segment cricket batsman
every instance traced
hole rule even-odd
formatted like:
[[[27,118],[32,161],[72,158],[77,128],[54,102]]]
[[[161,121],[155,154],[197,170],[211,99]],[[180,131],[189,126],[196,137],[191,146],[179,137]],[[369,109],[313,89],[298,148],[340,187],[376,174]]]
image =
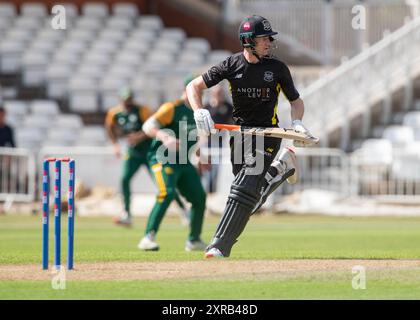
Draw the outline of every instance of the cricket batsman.
[[[190,217],[190,231],[185,247],[185,251],[204,251],[207,245],[200,238],[203,224],[206,196],[197,170],[190,161],[189,155],[197,141],[195,120],[193,112],[190,108],[185,89],[180,100],[163,104],[143,125],[143,132],[153,139],[148,155],[148,161],[158,187],[158,192],[154,206],[149,216],[144,236],[138,244],[139,248],[146,251],[154,251],[159,250],[159,246],[155,239],[162,220],[169,206],[176,194],[176,189],[191,204]],[[171,152],[173,161],[163,161],[163,157]],[[189,76],[185,81],[185,86],[194,78]],[[183,155],[184,161],[180,161]]]
[[[296,131],[303,132],[312,137],[308,129],[303,125],[302,120],[304,113],[304,104],[295,87],[288,67],[270,53],[277,32],[273,31],[268,20],[260,16],[254,15],[243,20],[239,29],[239,39],[244,51],[235,54],[209,69],[206,73],[194,79],[187,87],[187,96],[193,110],[199,134],[208,135],[214,131],[214,123],[208,111],[202,107],[202,94],[204,90],[213,86],[225,79],[229,81],[233,103],[233,119],[236,125],[251,127],[278,127],[277,108],[279,95],[282,90],[291,105],[292,126]],[[240,140],[231,137],[231,160],[235,177],[231,187],[226,206],[210,245],[206,248],[205,257],[229,257],[233,246],[243,231],[251,215],[262,205],[269,195],[282,183],[286,180],[292,184],[298,181],[298,171],[296,157],[292,148],[286,148],[279,152],[282,139],[270,137],[264,137],[263,143],[259,143],[255,136],[243,135]],[[252,159],[260,160],[263,172],[254,175],[252,170],[258,163]],[[310,145],[294,140],[294,146],[303,147]],[[237,162],[237,153],[243,154]]]

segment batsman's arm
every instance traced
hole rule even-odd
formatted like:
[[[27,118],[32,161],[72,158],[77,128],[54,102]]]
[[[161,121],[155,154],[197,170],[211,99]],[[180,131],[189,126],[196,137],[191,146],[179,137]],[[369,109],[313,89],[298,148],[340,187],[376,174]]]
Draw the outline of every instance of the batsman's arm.
[[[291,117],[292,121],[297,120],[302,120],[304,114],[304,110],[305,110],[303,99],[299,98],[295,100],[290,102],[291,108]]]
[[[162,141],[163,144],[172,150],[177,150],[179,146],[179,141],[175,137],[171,135],[164,129],[162,129],[162,126],[171,122],[173,117],[173,108],[168,105],[163,105],[160,109],[143,124],[142,129],[145,134],[150,137]]]
[[[202,97],[203,91],[208,88],[207,87],[202,77],[203,76],[199,76],[193,80],[187,85],[186,90],[188,101],[194,112],[195,111],[203,108]]]

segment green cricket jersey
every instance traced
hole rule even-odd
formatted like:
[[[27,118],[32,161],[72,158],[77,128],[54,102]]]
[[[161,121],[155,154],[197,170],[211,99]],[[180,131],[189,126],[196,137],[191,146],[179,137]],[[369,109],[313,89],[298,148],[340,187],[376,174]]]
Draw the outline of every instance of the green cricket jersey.
[[[136,132],[142,129],[143,123],[149,118],[152,113],[149,107],[138,105],[133,105],[128,109],[121,105],[117,105],[109,110],[106,117],[106,123],[109,125],[113,125],[117,127],[122,135],[124,136],[130,133]],[[134,147],[130,147],[131,151],[139,152],[143,156],[145,156],[151,144],[151,139],[146,140],[141,142]]]
[[[197,143],[196,131],[192,132],[196,127],[193,112],[190,107],[187,106],[183,100],[176,100],[176,101],[163,104],[154,115],[155,119],[161,124],[161,129],[168,129],[172,131],[174,135],[180,142],[180,146],[176,156],[179,161],[182,158],[187,160],[190,149]],[[156,153],[161,150],[162,142],[156,139],[153,139],[148,156],[149,161],[157,162]],[[183,153],[180,157],[179,153]],[[181,161],[178,163],[186,163]]]

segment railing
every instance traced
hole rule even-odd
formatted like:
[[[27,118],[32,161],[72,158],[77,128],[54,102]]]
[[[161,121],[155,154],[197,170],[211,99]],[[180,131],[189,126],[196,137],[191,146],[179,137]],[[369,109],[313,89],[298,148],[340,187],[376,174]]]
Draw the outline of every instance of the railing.
[[[40,170],[42,163],[42,159],[49,157],[72,157],[76,162],[76,194],[78,190],[77,185],[81,184],[88,189],[98,186],[109,188],[116,192],[120,192],[121,186],[122,159],[117,159],[113,153],[112,148],[108,147],[44,147],[39,151],[37,165]],[[154,193],[156,189],[153,182],[146,169],[141,167],[131,182],[132,192]],[[63,186],[63,192],[66,192],[67,188],[64,182],[68,181],[67,170],[63,170],[62,176]]]
[[[235,21],[230,21],[236,23],[245,16],[253,14],[259,14],[269,19],[275,30],[279,31],[282,36],[286,36],[297,41],[307,48],[321,55],[325,63],[338,63],[343,56],[352,57],[362,51],[364,43],[373,44],[380,40],[385,30],[392,32],[403,25],[406,17],[411,17],[416,15],[418,4],[417,0],[412,1],[398,0],[372,0],[368,1],[344,0],[337,1],[313,0],[231,0],[231,12],[228,16],[233,16],[232,12],[239,11],[235,16]],[[352,22],[361,7],[363,6],[367,22],[365,30],[359,30],[352,28]],[[353,8],[358,9],[352,12]]]
[[[24,202],[29,202],[34,200],[35,190],[35,158],[32,153],[25,149],[9,148],[0,148],[0,201],[4,201],[7,203],[11,203],[15,201]]]
[[[315,134],[319,136],[324,146],[328,145],[328,134],[339,127],[342,131],[341,140],[341,148],[346,149],[349,143],[350,125],[350,120],[357,115],[364,114],[363,132],[370,128],[370,109],[375,103],[390,101],[391,93],[400,88],[404,88],[404,107],[408,108],[412,103],[412,81],[420,75],[420,17],[409,22],[401,28],[352,59],[346,62],[302,91],[301,95],[306,105],[304,120]],[[282,125],[290,126],[290,108],[284,103],[280,103],[279,114]],[[384,116],[389,115],[390,104],[384,103]]]
[[[395,150],[391,160],[383,160],[379,161],[371,158],[368,154],[355,152],[351,158],[351,163],[357,184],[358,195],[365,197],[400,198],[420,197],[420,150],[399,150]]]
[[[310,189],[315,189],[335,192],[343,197],[347,197],[357,195],[358,191],[357,186],[357,182],[354,178],[348,155],[340,149],[320,148],[304,148],[297,150],[297,156],[299,168],[299,182],[291,186],[285,182],[277,192],[281,194],[290,194],[294,192]]]

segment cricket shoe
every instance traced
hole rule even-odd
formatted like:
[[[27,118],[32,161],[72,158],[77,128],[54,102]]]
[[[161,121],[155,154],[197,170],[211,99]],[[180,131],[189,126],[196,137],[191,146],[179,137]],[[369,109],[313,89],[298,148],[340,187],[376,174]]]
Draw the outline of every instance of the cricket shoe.
[[[215,248],[211,248],[210,250],[205,253],[205,257],[206,259],[213,258],[223,258],[224,256],[219,249]]]
[[[201,240],[192,241],[188,240],[186,243],[185,247],[185,251],[189,252],[192,251],[205,251],[207,244],[205,243]]]
[[[148,234],[139,242],[138,247],[139,249],[147,251],[157,251],[159,250],[159,246],[155,241],[154,236],[150,234]]]
[[[113,220],[115,224],[127,227],[131,227],[132,225],[132,220],[131,216],[126,213],[119,217],[115,217]]]

